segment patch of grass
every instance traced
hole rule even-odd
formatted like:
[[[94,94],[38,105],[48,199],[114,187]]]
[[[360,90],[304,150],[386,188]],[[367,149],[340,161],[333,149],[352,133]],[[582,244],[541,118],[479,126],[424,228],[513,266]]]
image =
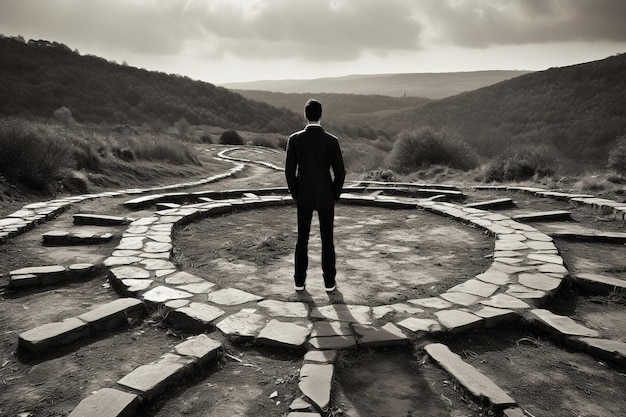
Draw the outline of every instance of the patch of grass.
[[[161,161],[177,165],[183,165],[189,163],[200,165],[195,149],[192,144],[160,135],[156,136],[154,135],[150,136],[145,135],[129,142],[129,149],[136,158],[141,159],[155,161]],[[122,157],[120,159],[129,160]]]

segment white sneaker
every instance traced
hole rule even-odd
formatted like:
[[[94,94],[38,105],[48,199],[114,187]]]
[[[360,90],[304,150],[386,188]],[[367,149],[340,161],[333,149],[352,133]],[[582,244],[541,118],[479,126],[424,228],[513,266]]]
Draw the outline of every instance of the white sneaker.
[[[294,285],[295,292],[296,291],[301,291],[305,290],[305,285],[300,286]]]
[[[335,290],[336,288],[336,286],[331,286],[333,287],[327,287],[325,288],[326,292],[331,292]]]

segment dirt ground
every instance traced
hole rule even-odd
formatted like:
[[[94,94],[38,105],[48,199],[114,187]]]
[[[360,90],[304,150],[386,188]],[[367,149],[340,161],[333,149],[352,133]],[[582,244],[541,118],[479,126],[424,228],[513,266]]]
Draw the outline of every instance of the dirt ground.
[[[441,416],[462,417],[499,416],[496,412],[475,402],[446,373],[426,358],[420,348],[430,342],[443,342],[508,392],[530,416],[614,417],[626,415],[625,370],[560,345],[522,321],[508,326],[447,337],[417,339],[415,347],[341,352],[337,361],[332,416]],[[41,324],[70,317],[117,297],[102,273],[82,282],[18,291],[0,289],[0,416],[66,417],[80,401],[99,388],[114,386],[116,381],[140,365],[151,362],[188,336],[167,328],[155,313],[122,329],[87,340],[42,357],[17,351],[17,334]],[[475,228],[426,212],[338,205],[336,215],[336,239],[341,302],[375,306],[438,294],[488,268],[494,240]],[[295,240],[295,207],[275,207],[233,213],[192,223],[175,232],[175,260],[182,268],[222,285],[241,288],[273,299],[297,301],[292,288],[293,248]],[[298,374],[304,352],[235,344],[223,340],[226,355],[210,369],[181,383],[139,412],[142,417],[207,416],[283,416],[297,393]],[[0,247],[0,283],[5,286],[7,272],[21,267],[61,263],[96,262],[110,255],[124,229],[109,228],[117,237],[111,243],[86,247],[42,247],[41,233],[70,226],[73,212],[91,212],[141,217],[145,212],[128,212],[119,205],[125,198],[108,198],[84,203]],[[566,287],[548,308],[558,314],[565,314],[615,340],[626,341],[626,303],[623,295],[597,296]],[[557,244],[571,273],[594,272],[626,278],[626,245],[557,240]],[[518,208],[502,212],[508,215],[534,210],[573,209],[572,225],[610,231],[624,231],[624,224],[590,211],[559,202],[512,193]],[[283,185],[282,173],[251,165],[235,177],[201,189],[250,188]],[[320,244],[315,221],[310,247],[310,270],[307,285],[314,303],[333,303],[324,292],[319,263]],[[281,154],[239,151],[238,156],[281,163]],[[509,195],[467,191],[471,202]],[[550,224],[532,224],[540,230],[548,230]],[[209,335],[220,340],[219,331]]]

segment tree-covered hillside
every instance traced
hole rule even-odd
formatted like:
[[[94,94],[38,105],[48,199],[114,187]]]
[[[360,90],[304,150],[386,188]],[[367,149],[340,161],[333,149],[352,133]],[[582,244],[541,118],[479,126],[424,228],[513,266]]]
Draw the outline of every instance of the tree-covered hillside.
[[[19,38],[0,37],[0,115],[30,118],[50,118],[57,109],[64,106],[70,110],[74,119],[80,122],[95,123],[161,124],[168,126],[184,117],[189,123],[261,132],[288,133],[302,126],[302,116],[287,110],[273,107],[265,103],[251,101],[222,87],[184,77],[119,65],[94,56],[83,56],[60,43],[44,41],[31,41],[27,43]]]
[[[233,90],[243,96],[252,100],[264,102],[277,107],[284,107],[297,113],[302,113],[304,104],[310,98],[315,98],[321,101],[324,107],[324,120],[334,123],[359,123],[367,118],[415,108],[423,105],[431,101],[430,99],[415,97],[393,97],[381,95],[367,95],[320,93],[315,94],[309,93],[280,93],[258,90]]]
[[[597,61],[528,74],[487,87],[430,103],[408,112],[377,120],[372,127],[385,126],[391,134],[407,128],[428,126],[452,131],[478,150],[483,156],[493,156],[510,147],[519,144],[551,144],[563,155],[583,164],[591,162],[606,163],[609,150],[615,146],[617,136],[626,134],[626,53]]]

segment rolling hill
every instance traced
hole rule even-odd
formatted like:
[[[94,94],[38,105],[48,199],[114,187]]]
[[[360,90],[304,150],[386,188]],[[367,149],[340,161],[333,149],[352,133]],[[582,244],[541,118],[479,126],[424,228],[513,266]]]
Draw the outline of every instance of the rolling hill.
[[[385,127],[389,133],[397,133],[400,129],[428,126],[452,131],[478,150],[479,154],[489,157],[497,154],[509,147],[521,144],[546,144],[554,146],[561,154],[581,164],[596,163],[606,164],[608,152],[615,144],[617,136],[626,134],[626,53],[601,60],[532,73],[476,90],[428,103],[424,106],[373,121],[369,127],[376,128]]]
[[[390,114],[412,109],[422,106],[432,100],[418,97],[394,97],[379,95],[328,94],[328,93],[309,94],[305,93],[279,93],[256,90],[233,90],[249,99],[264,102],[276,107],[283,107],[297,113],[302,113],[304,105],[308,99],[313,97],[321,101],[324,107],[324,121],[336,124],[359,124],[373,117],[384,117]]]
[[[440,99],[493,84],[529,73],[529,71],[476,71],[474,72],[390,74],[355,75],[307,80],[255,81],[251,82],[227,83],[220,84],[227,88],[237,90],[258,90],[285,93],[326,93],[343,94],[382,95],[394,97],[419,97],[433,99]]]
[[[251,101],[227,89],[185,77],[120,65],[95,56],[83,56],[63,44],[46,41],[30,41],[26,43],[20,38],[0,37],[0,115],[28,118],[51,118],[54,111],[65,105],[70,111],[74,119],[80,122],[98,124],[103,123],[140,125],[144,124],[169,126],[182,118],[195,125],[199,124],[261,132],[288,133],[302,126],[302,115],[263,103]]]

